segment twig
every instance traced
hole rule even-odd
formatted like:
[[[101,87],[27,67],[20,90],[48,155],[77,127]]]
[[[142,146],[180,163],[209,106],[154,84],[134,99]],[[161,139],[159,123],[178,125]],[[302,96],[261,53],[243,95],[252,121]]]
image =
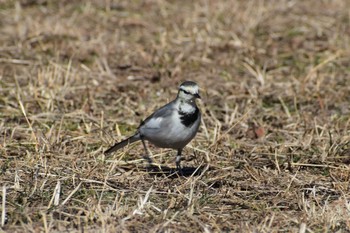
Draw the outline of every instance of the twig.
[[[2,206],[1,221],[1,226],[3,227],[5,225],[6,215],[6,186],[4,185],[2,189]]]

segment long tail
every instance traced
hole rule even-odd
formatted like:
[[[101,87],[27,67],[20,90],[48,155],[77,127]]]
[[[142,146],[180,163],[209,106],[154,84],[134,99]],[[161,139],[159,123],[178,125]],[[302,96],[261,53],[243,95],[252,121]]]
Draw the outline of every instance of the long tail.
[[[140,140],[140,136],[137,132],[136,134],[118,143],[117,143],[104,152],[105,155],[107,155],[126,146],[129,144],[130,144],[139,140]]]

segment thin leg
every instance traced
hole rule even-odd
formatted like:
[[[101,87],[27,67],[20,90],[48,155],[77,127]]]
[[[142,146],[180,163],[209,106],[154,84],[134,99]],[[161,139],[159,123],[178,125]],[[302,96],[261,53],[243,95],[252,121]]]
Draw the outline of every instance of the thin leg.
[[[179,149],[178,150],[176,158],[176,169],[181,172],[182,172],[182,169],[180,164],[181,162],[181,157],[182,149],[183,148]]]
[[[141,135],[141,139],[145,152],[145,154],[144,159],[147,160],[148,164],[149,162],[149,166],[151,166],[153,162],[152,163],[152,159],[149,157],[148,150],[144,139]]]

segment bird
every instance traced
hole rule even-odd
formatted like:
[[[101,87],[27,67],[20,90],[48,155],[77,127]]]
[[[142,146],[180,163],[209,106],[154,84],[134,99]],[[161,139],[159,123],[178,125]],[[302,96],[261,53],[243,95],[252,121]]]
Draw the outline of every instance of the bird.
[[[145,151],[145,155],[144,157],[151,166],[152,161],[148,154],[147,147],[145,141],[147,141],[160,148],[169,148],[177,150],[176,161],[176,168],[178,171],[182,171],[181,162],[181,157],[184,147],[197,135],[201,120],[201,113],[196,104],[196,99],[201,99],[197,83],[190,81],[185,81],[179,86],[177,95],[174,100],[161,107],[154,112],[143,121],[141,123],[134,134],[126,139],[118,142],[104,152],[106,156],[130,144],[141,140]]]

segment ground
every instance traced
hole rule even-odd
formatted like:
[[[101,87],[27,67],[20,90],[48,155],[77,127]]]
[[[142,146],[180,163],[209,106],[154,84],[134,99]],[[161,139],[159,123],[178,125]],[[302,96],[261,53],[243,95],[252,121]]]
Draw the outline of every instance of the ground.
[[[312,0],[308,1],[272,0],[232,0],[168,1],[156,0],[114,1],[23,0],[19,1],[1,0],[0,5],[0,166],[1,230],[7,232],[289,232],[350,232],[350,13],[350,2],[346,0]],[[143,119],[176,96],[178,85],[185,80],[196,81],[201,88],[202,101],[197,101],[203,116],[199,134],[185,149],[182,163],[185,173],[181,175],[174,172],[176,151],[148,146],[158,168],[149,169],[142,158],[144,151],[141,143],[135,143],[107,157],[103,153],[108,147],[132,134]]]

